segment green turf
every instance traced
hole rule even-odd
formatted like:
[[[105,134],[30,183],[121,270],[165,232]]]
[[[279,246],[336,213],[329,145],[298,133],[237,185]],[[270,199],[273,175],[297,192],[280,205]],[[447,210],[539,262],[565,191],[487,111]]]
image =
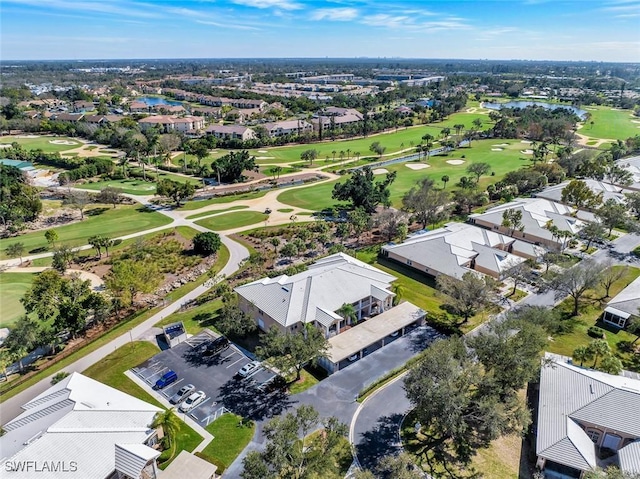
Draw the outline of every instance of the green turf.
[[[266,214],[253,211],[243,211],[235,213],[228,213],[197,221],[196,224],[203,226],[214,231],[219,231],[233,229],[240,227],[259,223],[266,220],[269,216]]]
[[[222,306],[222,302],[219,300],[207,302],[190,309],[188,311],[175,313],[165,318],[154,326],[159,327],[182,321],[188,334],[196,335],[205,328],[216,330],[213,324],[213,320],[218,316],[218,311]]]
[[[397,207],[401,206],[402,196],[422,178],[429,177],[433,179],[437,185],[442,186],[441,179],[443,175],[447,175],[451,178],[446,188],[451,189],[462,176],[468,176],[466,169],[468,165],[474,162],[486,162],[490,164],[495,175],[481,178],[481,186],[498,181],[508,172],[530,164],[528,155],[521,153],[530,146],[513,140],[487,140],[473,141],[471,147],[458,149],[446,156],[431,156],[428,161],[429,168],[418,170],[411,170],[406,164],[417,164],[417,162],[396,164],[384,167],[389,171],[397,171],[397,177],[390,189],[392,204]],[[279,201],[286,204],[316,211],[339,204],[330,197],[333,187],[336,181],[300,188],[283,191],[278,197]],[[446,162],[455,159],[466,161],[461,165],[451,165]],[[508,146],[499,147],[495,145],[508,143]],[[503,151],[491,151],[501,147]]]
[[[6,136],[0,138],[0,143],[4,144],[16,142],[20,144],[24,148],[28,150],[33,150],[40,149],[47,153],[60,152],[73,149],[80,147],[83,143],[76,139],[66,137],[48,136],[39,136],[35,138],[19,138],[15,136]],[[55,141],[55,140],[75,142],[75,145],[59,145],[50,143],[50,141]]]
[[[640,117],[633,117],[631,110],[615,110],[609,107],[595,106],[584,107],[591,116],[591,118],[586,120],[583,127],[576,131],[578,133],[592,138],[605,139],[623,140],[640,134],[640,123],[634,123],[633,121],[640,122]],[[594,121],[593,127],[589,122]]]
[[[188,176],[183,176],[175,174],[161,170],[159,170],[157,174],[154,167],[150,166],[146,168],[146,175],[147,179],[155,181],[158,177],[160,180],[165,179],[169,179],[176,182],[183,183],[186,181],[196,186],[196,188],[202,186],[202,181],[196,178]],[[141,174],[143,169],[136,167],[130,169],[130,171],[134,171]]]
[[[251,440],[254,434],[255,426],[253,422],[243,422],[242,417],[229,413],[222,416],[207,426],[205,429],[215,437],[204,449],[198,456],[206,459],[211,462],[225,468],[229,467]],[[222,473],[219,469],[217,472]]]
[[[85,219],[79,222],[54,228],[59,238],[56,244],[63,244],[74,247],[86,244],[88,238],[94,235],[106,235],[113,238],[141,231],[171,223],[171,219],[160,213],[148,210],[140,206],[118,206],[114,209],[109,205],[96,205],[85,212]],[[0,259],[7,258],[5,250],[9,244],[20,242],[24,244],[26,254],[33,254],[48,251],[48,244],[44,236],[44,231],[37,231],[14,237],[0,240]]]
[[[0,328],[10,327],[19,317],[25,314],[24,308],[20,301],[24,294],[30,287],[35,276],[35,273],[9,273],[5,272],[0,274],[0,296],[1,300],[0,313]]]
[[[231,207],[225,209],[217,210],[213,210],[207,211],[200,213],[187,216],[187,219],[195,219],[213,215],[231,211],[246,209],[250,207],[243,205],[239,205]]]
[[[233,195],[221,196],[203,200],[188,201],[180,208],[184,210],[196,210],[212,204],[220,204],[229,203],[242,200],[249,200],[263,197],[266,193],[266,191],[255,191],[253,192],[249,192]]]
[[[155,194],[156,188],[155,182],[151,181],[144,181],[140,179],[132,179],[114,180],[103,181],[79,184],[78,187],[84,189],[99,191],[108,187],[117,188],[121,189],[123,193],[135,195],[151,195]]]

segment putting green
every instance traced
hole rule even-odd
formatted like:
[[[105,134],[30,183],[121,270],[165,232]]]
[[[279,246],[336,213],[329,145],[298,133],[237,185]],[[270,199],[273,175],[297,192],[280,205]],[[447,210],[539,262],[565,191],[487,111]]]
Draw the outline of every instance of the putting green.
[[[229,213],[200,220],[195,223],[199,225],[214,231],[220,231],[233,229],[258,223],[266,220],[270,215],[253,211],[242,211],[235,213]]]
[[[21,137],[11,136],[0,137],[0,144],[9,144],[16,142],[26,149],[31,150],[41,149],[46,153],[60,152],[80,147],[83,143],[75,139],[67,137],[47,136]]]
[[[0,328],[9,327],[20,317],[26,313],[20,300],[31,286],[36,273],[6,273],[0,273],[0,296],[2,299],[2,306],[0,309]]]

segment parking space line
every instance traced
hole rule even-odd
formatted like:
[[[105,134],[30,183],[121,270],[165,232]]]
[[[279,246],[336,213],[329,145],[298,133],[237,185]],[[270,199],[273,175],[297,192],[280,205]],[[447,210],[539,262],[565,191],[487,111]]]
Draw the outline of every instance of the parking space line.
[[[225,367],[227,368],[227,369],[236,364],[239,362],[243,361],[244,358],[242,356],[241,358],[232,363]]]
[[[184,380],[184,378],[181,378],[172,384],[170,387],[165,390],[161,391],[161,394],[168,398],[173,395],[168,392],[170,390]]]
[[[259,372],[260,372],[264,370],[265,369],[261,367],[259,368],[258,368],[252,373],[246,376],[245,379],[248,379],[254,376]]]
[[[193,409],[189,414],[194,420],[199,421],[198,417],[194,414],[197,409],[199,408],[212,398],[211,397],[207,397],[207,398]]]
[[[221,361],[223,361],[231,357],[237,353],[235,351],[231,351],[233,352],[227,356],[226,356],[222,358],[221,357]]]

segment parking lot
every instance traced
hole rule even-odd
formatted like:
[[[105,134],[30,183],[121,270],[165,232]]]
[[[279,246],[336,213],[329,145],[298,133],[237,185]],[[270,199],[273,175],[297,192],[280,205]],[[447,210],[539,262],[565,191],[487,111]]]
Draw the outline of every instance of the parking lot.
[[[158,392],[169,399],[183,386],[191,384],[195,387],[194,392],[201,390],[206,394],[206,399],[188,413],[195,420],[206,426],[220,415],[223,407],[246,417],[260,417],[274,410],[279,410],[286,402],[285,397],[278,405],[278,394],[262,392],[267,384],[275,378],[276,374],[267,368],[261,367],[244,378],[237,378],[236,374],[244,366],[253,360],[231,343],[229,347],[215,354],[205,355],[201,351],[217,337],[205,331],[181,343],[173,348],[163,351],[131,371],[151,387],[167,371],[172,370],[177,373],[179,379]]]

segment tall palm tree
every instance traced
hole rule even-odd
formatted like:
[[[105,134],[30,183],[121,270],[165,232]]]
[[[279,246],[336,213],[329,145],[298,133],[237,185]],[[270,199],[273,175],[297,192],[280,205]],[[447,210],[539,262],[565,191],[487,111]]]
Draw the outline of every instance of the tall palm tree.
[[[590,343],[588,347],[593,354],[594,358],[594,362],[591,368],[595,368],[599,358],[607,355],[611,353],[611,349],[609,345],[606,340],[602,339],[596,339]]]
[[[430,149],[432,148],[434,141],[433,143],[434,138],[433,136],[429,134],[425,134],[422,138],[425,142],[425,149],[426,161],[428,162],[430,155]]]
[[[175,413],[175,408],[170,408],[170,409],[157,413],[150,427],[155,428],[162,428],[166,441],[171,449],[171,456],[173,457],[176,442],[175,439],[180,429],[181,422]]]
[[[357,313],[355,308],[352,304],[348,303],[345,303],[335,312],[348,322],[350,321],[353,324],[357,324],[358,319],[357,317]]]
[[[572,356],[575,361],[579,361],[581,368],[583,365],[583,363],[592,359],[594,355],[592,351],[588,346],[584,345],[579,347],[574,350]]]

